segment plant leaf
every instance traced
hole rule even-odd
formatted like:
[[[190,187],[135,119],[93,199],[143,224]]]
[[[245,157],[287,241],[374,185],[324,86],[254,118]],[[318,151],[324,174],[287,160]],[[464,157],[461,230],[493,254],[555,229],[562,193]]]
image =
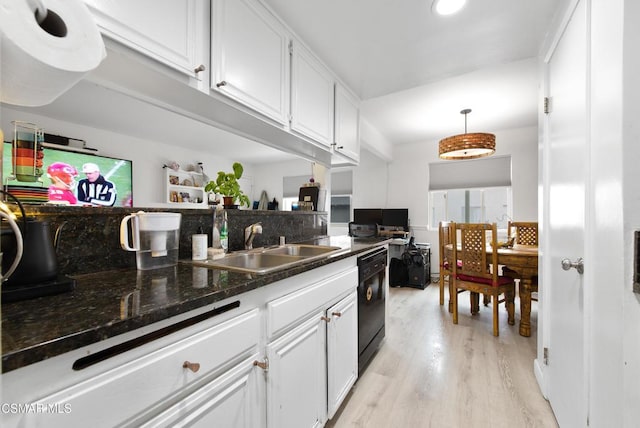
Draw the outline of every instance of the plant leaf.
[[[235,176],[236,179],[240,179],[242,177],[243,171],[243,167],[240,163],[236,162],[232,165],[232,166]]]

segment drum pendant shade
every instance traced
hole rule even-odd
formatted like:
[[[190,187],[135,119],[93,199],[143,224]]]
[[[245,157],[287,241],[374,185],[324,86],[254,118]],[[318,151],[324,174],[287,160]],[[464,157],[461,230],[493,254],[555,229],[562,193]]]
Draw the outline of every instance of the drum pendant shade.
[[[439,143],[439,158],[447,160],[461,160],[478,158],[492,155],[495,151],[495,135],[488,133],[467,133],[467,114],[471,112],[471,109],[463,109],[460,113],[465,115],[465,133],[444,138]]]

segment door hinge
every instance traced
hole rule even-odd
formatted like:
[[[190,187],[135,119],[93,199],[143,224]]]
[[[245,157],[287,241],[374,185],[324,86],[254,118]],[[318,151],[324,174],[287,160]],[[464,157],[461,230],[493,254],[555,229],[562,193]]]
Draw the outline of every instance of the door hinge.
[[[543,361],[545,365],[548,365],[549,363],[549,349],[546,347],[544,347],[543,350]]]
[[[290,40],[288,46],[289,54],[292,55],[293,53],[293,44],[292,40]]]
[[[545,114],[549,114],[551,112],[552,108],[552,101],[551,97],[545,97],[544,100],[544,112]]]

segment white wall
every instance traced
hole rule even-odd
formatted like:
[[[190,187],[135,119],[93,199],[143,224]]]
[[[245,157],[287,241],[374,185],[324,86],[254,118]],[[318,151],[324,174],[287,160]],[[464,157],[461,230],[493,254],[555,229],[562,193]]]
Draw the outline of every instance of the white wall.
[[[288,176],[299,176],[308,175],[310,179],[313,175],[312,167],[313,163],[302,159],[293,159],[295,160],[267,163],[253,165],[253,173],[255,193],[255,200],[258,200],[263,190],[265,190],[270,201],[275,197],[280,205],[280,209],[282,209],[283,188],[283,177]]]
[[[356,167],[347,167],[333,168],[332,171],[353,170],[353,194],[351,202],[352,206],[351,215],[351,220],[353,220],[353,208],[383,208],[387,206],[388,190],[387,182],[388,180],[388,162],[365,148],[361,148],[359,165]],[[343,224],[330,224],[329,231],[329,235],[344,235],[348,234],[348,226]]]
[[[388,184],[387,188],[388,200],[385,208],[409,208],[411,230],[417,241],[431,243],[432,255],[432,273],[439,269],[436,262],[438,259],[438,230],[428,230],[428,198],[429,176],[428,163],[443,162],[438,157],[438,141],[395,146],[393,160],[388,167]],[[512,161],[513,219],[523,221],[537,221],[537,189],[538,163],[537,158],[538,142],[537,127],[501,131],[491,130],[496,136],[496,155],[511,155]]]
[[[234,161],[212,153],[180,147],[179,143],[172,145],[137,138],[32,114],[12,109],[3,104],[0,109],[0,124],[5,134],[5,140],[10,141],[13,130],[11,120],[18,120],[32,122],[44,129],[46,133],[87,140],[87,147],[96,148],[101,155],[117,157],[133,160],[133,183],[134,203],[136,207],[155,206],[164,203],[164,171],[161,166],[172,160],[176,160],[182,167],[202,161],[206,173],[211,179],[215,179],[218,170],[230,171]],[[243,164],[245,171],[241,185],[252,201],[260,197],[260,191],[256,196],[252,190],[253,176],[253,164]]]

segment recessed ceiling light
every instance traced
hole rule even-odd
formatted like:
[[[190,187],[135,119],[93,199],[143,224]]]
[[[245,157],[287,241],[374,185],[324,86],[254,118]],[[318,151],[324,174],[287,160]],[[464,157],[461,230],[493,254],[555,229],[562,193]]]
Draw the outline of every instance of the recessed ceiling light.
[[[450,15],[455,13],[462,9],[466,2],[466,0],[434,0],[432,7],[435,12],[440,15]]]

